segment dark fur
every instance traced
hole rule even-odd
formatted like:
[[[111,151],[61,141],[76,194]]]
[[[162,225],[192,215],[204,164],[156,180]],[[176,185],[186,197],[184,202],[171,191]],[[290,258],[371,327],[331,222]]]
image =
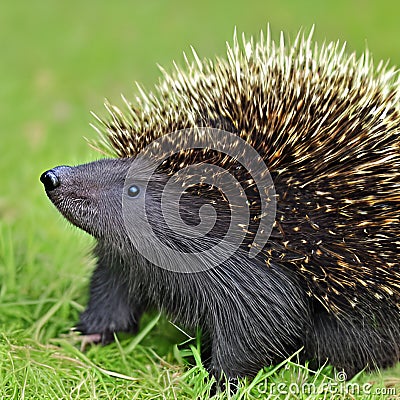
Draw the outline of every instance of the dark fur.
[[[304,359],[313,359],[322,364],[327,360],[337,368],[344,369],[350,376],[365,367],[385,367],[399,360],[400,332],[398,310],[393,299],[374,300],[373,294],[364,300],[370,307],[368,314],[363,308],[344,314],[330,312],[309,294],[309,286],[299,272],[284,260],[280,264],[277,258],[267,266],[264,259],[249,260],[243,248],[238,249],[235,255],[218,267],[198,273],[184,274],[168,271],[151,264],[136,251],[128,237],[124,227],[121,206],[124,183],[131,159],[113,160],[102,160],[75,167],[59,167],[53,170],[60,180],[60,187],[46,191],[51,200],[65,217],[97,239],[96,255],[98,262],[91,281],[89,306],[82,315],[78,328],[84,334],[101,333],[102,343],[109,343],[113,338],[113,333],[121,331],[136,332],[142,312],[154,307],[163,311],[175,322],[187,328],[201,327],[204,339],[204,354],[210,356],[205,361],[210,371],[218,377],[223,370],[228,377],[253,376],[263,366],[278,362],[302,347]],[[155,225],[159,219],[157,211],[157,184],[148,201]],[[184,206],[195,214],[197,197],[193,196]],[[282,194],[285,187],[276,180],[277,192]],[[279,242],[279,235],[273,231],[272,242]],[[285,203],[278,206],[278,213],[284,213]]]

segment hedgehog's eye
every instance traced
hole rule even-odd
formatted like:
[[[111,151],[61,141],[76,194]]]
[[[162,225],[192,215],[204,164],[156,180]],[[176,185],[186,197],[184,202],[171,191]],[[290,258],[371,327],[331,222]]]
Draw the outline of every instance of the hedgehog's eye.
[[[138,196],[140,192],[140,188],[138,186],[134,185],[133,185],[129,187],[127,191],[128,195],[128,196],[133,197],[133,198]]]

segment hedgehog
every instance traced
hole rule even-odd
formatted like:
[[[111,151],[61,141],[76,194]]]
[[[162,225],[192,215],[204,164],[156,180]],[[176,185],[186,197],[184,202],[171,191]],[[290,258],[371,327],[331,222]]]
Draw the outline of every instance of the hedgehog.
[[[282,361],[300,349],[301,360],[321,365],[327,362],[350,377],[362,370],[390,367],[400,359],[400,267],[399,263],[400,205],[400,73],[384,61],[376,65],[367,49],[361,56],[348,52],[341,42],[317,44],[301,31],[291,43],[283,34],[276,42],[268,31],[255,38],[235,35],[225,58],[201,59],[192,48],[193,56],[184,56],[183,67],[175,64],[169,73],[161,67],[161,79],[151,92],[139,86],[135,101],[125,100],[124,110],[106,101],[107,117],[97,117],[94,126],[101,137],[89,143],[110,157],[77,166],[58,166],[43,173],[40,179],[50,200],[67,220],[96,238],[95,256],[98,262],[91,279],[89,303],[76,328],[93,342],[110,343],[118,332],[136,332],[143,312],[156,309],[166,314],[170,320],[188,330],[200,329],[202,340],[202,361],[213,377],[253,377],[261,368]],[[175,187],[165,195],[171,181]]]

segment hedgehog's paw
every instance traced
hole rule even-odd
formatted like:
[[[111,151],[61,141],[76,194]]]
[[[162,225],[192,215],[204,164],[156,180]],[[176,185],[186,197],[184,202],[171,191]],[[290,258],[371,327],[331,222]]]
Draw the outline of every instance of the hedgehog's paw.
[[[81,351],[85,351],[88,346],[93,345],[101,344],[102,345],[106,345],[112,343],[114,340],[114,334],[118,331],[107,329],[89,329],[84,323],[80,322],[77,326],[72,329],[80,334],[78,337],[81,344]]]
[[[62,336],[66,338],[75,345],[79,345],[82,352],[86,350],[88,346],[93,345],[103,344],[104,345],[110,343],[114,340],[114,333],[109,332],[105,333],[97,333],[83,334],[82,331],[83,328],[78,325],[78,326],[71,328],[68,334]]]
[[[81,335],[80,338],[80,349],[83,353],[85,351],[88,346],[94,344],[98,344],[102,342],[102,335],[100,334],[91,334],[87,335]]]
[[[113,342],[115,338],[115,334],[119,332],[124,332],[133,334],[137,332],[138,328],[138,318],[131,314],[125,315],[117,313],[111,317],[97,311],[94,313],[87,310],[81,314],[79,324],[73,329],[81,333],[81,349],[85,349],[88,345],[95,344],[107,345]]]

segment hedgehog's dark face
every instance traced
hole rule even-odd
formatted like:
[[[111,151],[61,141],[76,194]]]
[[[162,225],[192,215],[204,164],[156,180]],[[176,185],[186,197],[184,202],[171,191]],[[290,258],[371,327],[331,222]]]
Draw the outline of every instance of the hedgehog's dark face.
[[[40,179],[44,185],[47,195],[60,212],[72,223],[97,238],[104,238],[111,237],[117,239],[125,236],[122,209],[122,197],[124,190],[133,198],[140,195],[140,185],[131,184],[128,188],[125,184],[125,179],[132,161],[131,159],[105,159],[73,167],[65,166],[56,167],[43,173]]]
[[[151,170],[146,159],[124,159],[106,159],[73,167],[67,166],[56,167],[43,173],[40,179],[44,185],[47,195],[63,216],[73,224],[100,240],[108,243],[118,250],[127,248],[136,250],[150,261],[171,270],[181,270],[183,265],[192,265],[194,260],[180,255],[208,251],[217,243],[217,251],[225,258],[225,248],[232,249],[232,240],[226,245],[221,244],[230,225],[231,211],[221,194],[208,186],[182,186],[182,182],[170,184],[168,170]],[[195,270],[203,266],[203,256],[199,256]],[[232,238],[241,233],[231,229]]]

